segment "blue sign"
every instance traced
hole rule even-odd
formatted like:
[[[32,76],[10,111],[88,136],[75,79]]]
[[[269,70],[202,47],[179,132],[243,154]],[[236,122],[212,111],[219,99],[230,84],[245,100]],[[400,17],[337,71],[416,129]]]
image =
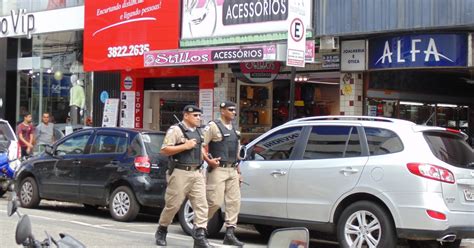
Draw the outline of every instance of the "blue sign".
[[[421,35],[410,35],[386,37],[377,38],[369,40],[369,69],[413,68],[414,67],[463,67],[467,66],[467,57],[468,51],[467,38],[467,34],[425,34]]]
[[[102,91],[100,95],[100,99],[102,103],[105,103],[106,101],[109,97],[109,95],[107,91]]]

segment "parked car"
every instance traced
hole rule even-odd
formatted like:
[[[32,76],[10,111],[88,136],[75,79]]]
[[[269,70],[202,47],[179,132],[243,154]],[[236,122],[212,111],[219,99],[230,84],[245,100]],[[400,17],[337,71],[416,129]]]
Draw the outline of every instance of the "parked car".
[[[0,119],[0,197],[4,195],[7,190],[7,187],[13,178],[15,171],[20,164],[19,160],[21,152],[16,135],[14,131],[10,125],[7,120]]]
[[[143,207],[163,207],[166,184],[165,174],[168,164],[168,158],[159,154],[165,132],[148,131],[136,129],[114,128],[90,128],[77,131],[59,140],[52,146],[47,146],[45,152],[31,158],[23,163],[16,174],[16,180],[20,203],[22,207],[31,208],[37,207],[41,199],[55,200],[81,203],[87,206],[107,206],[113,218],[120,221],[130,221],[134,219]]]
[[[241,150],[242,161],[240,167],[245,182],[241,187],[241,207],[239,222],[253,224],[260,233],[267,236],[278,227],[289,227],[304,226],[313,231],[336,234],[340,247],[395,247],[398,238],[407,239],[410,244],[433,247],[459,247],[462,238],[474,238],[474,151],[466,142],[467,135],[457,130],[417,125],[408,121],[388,118],[360,116],[327,116],[305,118],[291,121],[269,131],[252,141]]]

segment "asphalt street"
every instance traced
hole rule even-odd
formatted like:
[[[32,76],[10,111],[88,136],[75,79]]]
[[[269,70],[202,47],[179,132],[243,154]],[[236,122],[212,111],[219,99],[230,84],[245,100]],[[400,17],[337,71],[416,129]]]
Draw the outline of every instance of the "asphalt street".
[[[43,200],[38,209],[19,209],[20,214],[28,214],[31,220],[32,224],[33,233],[36,239],[43,240],[46,236],[45,231],[55,239],[59,238],[59,233],[66,233],[71,235],[82,242],[88,247],[156,247],[154,236],[159,216],[155,215],[139,215],[136,221],[128,223],[114,221],[110,216],[106,209],[87,209],[81,205],[61,202]],[[0,247],[19,247],[15,242],[15,230],[18,219],[16,215],[8,217],[6,213],[7,207],[7,198],[5,196],[0,199]],[[242,241],[246,243],[245,247],[249,248],[266,247],[266,241],[250,226],[243,225],[236,230],[236,234]],[[167,237],[168,247],[192,247],[193,242],[192,238],[184,233],[178,223],[175,223],[169,227],[169,233]],[[326,248],[334,248],[338,247],[337,243],[329,241],[312,239],[309,247]],[[223,233],[223,229],[216,239],[210,239],[211,244],[217,247],[231,247],[222,245]],[[462,247],[474,247],[474,240],[463,241]]]

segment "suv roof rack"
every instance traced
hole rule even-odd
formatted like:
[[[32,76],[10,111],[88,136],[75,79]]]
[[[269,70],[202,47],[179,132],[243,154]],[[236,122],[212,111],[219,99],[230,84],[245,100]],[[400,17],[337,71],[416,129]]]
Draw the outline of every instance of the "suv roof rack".
[[[401,122],[406,122],[406,121],[390,118],[383,117],[365,116],[348,116],[334,115],[332,116],[318,116],[308,117],[297,119],[287,122],[288,123],[296,123],[308,121],[325,120],[352,120],[373,121],[390,122],[392,123],[400,121]]]

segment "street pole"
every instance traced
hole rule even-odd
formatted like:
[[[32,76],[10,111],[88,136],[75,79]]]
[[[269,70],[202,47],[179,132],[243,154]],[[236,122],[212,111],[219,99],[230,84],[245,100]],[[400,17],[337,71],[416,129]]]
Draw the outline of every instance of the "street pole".
[[[293,65],[291,68],[290,91],[289,102],[289,121],[293,120],[294,119],[295,111],[295,85],[296,69]]]

